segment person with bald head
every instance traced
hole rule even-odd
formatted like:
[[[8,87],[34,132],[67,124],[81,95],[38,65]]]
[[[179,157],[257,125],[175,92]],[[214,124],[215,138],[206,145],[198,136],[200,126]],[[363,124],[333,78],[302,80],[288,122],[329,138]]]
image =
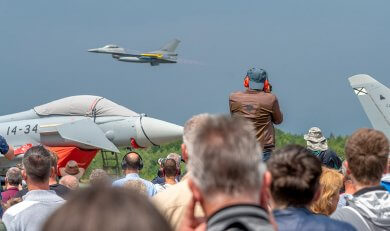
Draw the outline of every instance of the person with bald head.
[[[66,187],[71,190],[77,190],[79,187],[79,180],[74,176],[70,175],[66,175],[60,179],[59,184],[60,184]]]
[[[141,155],[136,152],[131,151],[124,156],[121,164],[123,172],[125,176],[124,178],[117,180],[113,182],[113,186],[120,187],[124,186],[125,183],[130,180],[140,180],[145,184],[149,196],[154,196],[157,192],[157,191],[153,183],[144,179],[140,178],[139,173],[142,170],[143,166],[143,161]]]

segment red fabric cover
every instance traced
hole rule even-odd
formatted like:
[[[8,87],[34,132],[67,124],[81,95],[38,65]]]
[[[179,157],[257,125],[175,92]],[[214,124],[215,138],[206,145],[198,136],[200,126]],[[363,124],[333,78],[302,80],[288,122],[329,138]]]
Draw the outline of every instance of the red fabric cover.
[[[18,155],[23,154],[34,145],[30,144],[26,144],[22,146],[21,146],[18,148],[14,149],[14,155]]]
[[[83,150],[76,147],[45,147],[49,150],[57,154],[58,158],[57,170],[62,167],[65,167],[68,161],[73,160],[75,160],[78,164],[78,166],[82,168],[87,169],[93,159],[96,155],[99,150]],[[57,171],[58,173],[59,175],[59,171]]]

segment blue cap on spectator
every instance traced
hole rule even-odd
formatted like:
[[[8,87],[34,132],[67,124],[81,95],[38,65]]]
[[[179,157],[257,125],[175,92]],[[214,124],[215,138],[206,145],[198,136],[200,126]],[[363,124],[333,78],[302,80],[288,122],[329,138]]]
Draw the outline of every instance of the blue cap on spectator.
[[[251,89],[255,89],[262,90],[264,87],[265,80],[268,78],[267,72],[263,69],[255,68],[251,68],[247,71],[247,75],[249,78],[251,83],[250,86]]]

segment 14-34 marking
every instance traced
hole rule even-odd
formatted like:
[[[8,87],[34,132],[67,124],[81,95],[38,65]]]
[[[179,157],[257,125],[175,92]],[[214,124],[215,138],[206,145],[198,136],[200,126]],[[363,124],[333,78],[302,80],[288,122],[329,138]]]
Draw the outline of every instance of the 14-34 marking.
[[[35,126],[30,125],[26,125],[21,127],[15,126],[13,127],[9,126],[7,130],[7,135],[14,134],[12,135],[16,135],[17,132],[23,132],[25,134],[29,134],[31,132],[37,133],[38,125],[37,123]]]

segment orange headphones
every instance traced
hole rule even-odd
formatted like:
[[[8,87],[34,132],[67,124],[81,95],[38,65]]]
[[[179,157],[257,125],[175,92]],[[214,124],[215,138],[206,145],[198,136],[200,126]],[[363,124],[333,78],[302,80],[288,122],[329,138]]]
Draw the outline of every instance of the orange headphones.
[[[246,76],[244,79],[244,86],[245,88],[249,88],[249,84],[250,80],[249,76]]]

